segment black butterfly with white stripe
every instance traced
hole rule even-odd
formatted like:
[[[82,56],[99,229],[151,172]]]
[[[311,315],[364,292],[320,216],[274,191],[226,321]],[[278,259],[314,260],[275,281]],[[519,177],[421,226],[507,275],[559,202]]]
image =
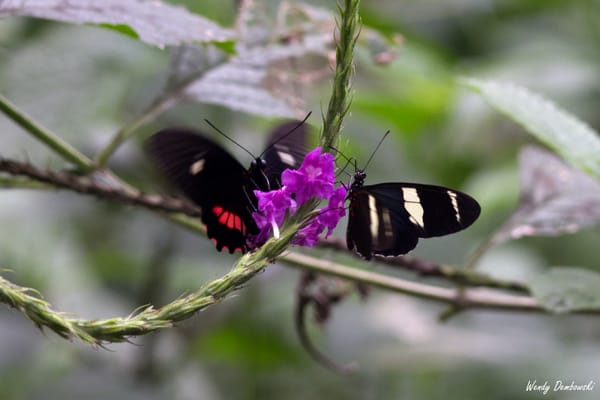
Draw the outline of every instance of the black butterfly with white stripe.
[[[357,170],[354,175],[348,195],[350,201],[347,231],[347,247],[368,260],[375,256],[396,256],[405,254],[416,247],[419,238],[426,238],[447,235],[469,227],[478,217],[481,209],[477,201],[468,195],[452,189],[438,186],[410,183],[383,183],[364,186],[366,175],[363,170]]]

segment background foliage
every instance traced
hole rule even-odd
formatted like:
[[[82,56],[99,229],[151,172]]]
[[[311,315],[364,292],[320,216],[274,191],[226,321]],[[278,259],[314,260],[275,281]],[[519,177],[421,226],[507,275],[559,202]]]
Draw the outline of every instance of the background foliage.
[[[314,398],[494,398],[529,399],[540,395],[524,391],[528,380],[600,381],[596,348],[600,323],[595,317],[568,315],[556,316],[470,311],[441,323],[436,320],[444,306],[400,295],[374,291],[366,303],[353,298],[339,307],[323,331],[311,330],[320,348],[337,360],[358,360],[362,369],[355,378],[340,377],[323,370],[303,352],[293,330],[292,313],[297,272],[279,262],[230,299],[171,329],[124,344],[110,344],[108,352],[40,333],[22,315],[7,308],[0,308],[0,398],[164,398],[185,399]],[[420,243],[414,255],[437,262],[463,265],[469,253],[509,218],[519,201],[518,159],[521,146],[537,142],[523,128],[502,116],[454,79],[463,75],[513,82],[544,94],[599,130],[599,5],[593,1],[440,1],[404,2],[372,0],[361,5],[365,42],[357,49],[354,102],[344,128],[343,151],[364,161],[385,130],[393,133],[369,167],[369,182],[406,180],[441,184],[465,190],[481,201],[484,213],[475,226],[462,234]],[[8,279],[39,289],[54,306],[90,319],[125,315],[141,303],[161,304],[224,273],[236,258],[215,252],[211,243],[140,209],[125,207],[64,192],[3,190],[0,199],[0,267],[9,268]],[[0,19],[0,92],[90,157],[106,146],[115,133],[149,107],[165,105],[151,101],[188,80],[185,60],[215,64],[223,54],[207,51],[199,61],[183,50],[174,54],[122,34],[118,20],[108,29],[16,17]],[[272,67],[273,86],[282,96],[259,92],[244,65],[225,65],[244,78],[230,83],[221,75],[203,76],[175,98],[193,100],[214,93],[212,104],[190,102],[177,104],[146,125],[109,160],[109,165],[127,180],[149,190],[160,190],[159,180],[142,149],[143,138],[164,126],[191,125],[206,130],[203,118],[207,118],[256,153],[274,118],[303,108],[315,111],[312,121],[317,127],[330,90],[325,61],[331,49],[318,30],[314,30],[315,51],[301,59],[306,65],[277,64],[283,48],[252,43],[260,33],[250,30],[241,37]],[[600,238],[596,228],[569,235],[520,239],[499,244],[484,256],[477,268],[497,277],[535,282],[534,291],[552,294],[552,284],[574,278],[595,284],[586,274],[598,268],[595,246]],[[40,166],[62,166],[58,159],[5,118],[0,118],[3,157],[30,160]],[[188,2],[188,9],[230,28],[236,19],[234,4],[217,1]],[[378,48],[389,46],[377,32],[391,38],[398,33],[403,37],[396,60],[383,66],[375,63]],[[321,79],[309,89],[285,79],[280,72],[297,68]],[[588,269],[566,277],[551,269],[542,281],[534,279],[551,266],[576,266]],[[273,22],[279,2],[268,2],[267,13],[247,16]],[[594,398],[595,393],[553,393],[554,398]],[[243,107],[266,104],[273,114]],[[324,14],[323,32],[330,28],[332,14]],[[319,6],[335,11],[335,2],[318,2]],[[571,189],[568,194],[589,191],[588,185]],[[279,102],[295,96],[307,104]],[[425,280],[406,272],[385,272]]]

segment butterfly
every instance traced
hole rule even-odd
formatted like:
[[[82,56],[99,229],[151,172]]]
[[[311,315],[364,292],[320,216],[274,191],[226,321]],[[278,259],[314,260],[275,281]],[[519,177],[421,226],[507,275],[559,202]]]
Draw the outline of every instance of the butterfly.
[[[231,253],[237,250],[244,252],[248,251],[247,237],[259,232],[251,213],[257,208],[257,200],[253,190],[267,191],[281,188],[281,172],[287,168],[298,168],[306,153],[307,128],[303,121],[290,121],[276,127],[270,134],[266,148],[260,156],[254,158],[249,168],[245,169],[240,163],[221,146],[197,131],[184,128],[168,128],[155,134],[148,139],[149,150],[159,167],[169,180],[191,200],[201,207],[201,220],[206,225],[207,235],[215,244],[218,252],[225,248]]]
[[[371,185],[364,185],[366,172],[356,169],[347,196],[350,201],[346,240],[348,248],[369,261],[374,255],[389,256],[396,256],[405,254],[416,247],[419,238],[427,238],[446,235],[465,229],[477,219],[481,210],[478,202],[467,194],[445,187],[411,183],[383,183]]]

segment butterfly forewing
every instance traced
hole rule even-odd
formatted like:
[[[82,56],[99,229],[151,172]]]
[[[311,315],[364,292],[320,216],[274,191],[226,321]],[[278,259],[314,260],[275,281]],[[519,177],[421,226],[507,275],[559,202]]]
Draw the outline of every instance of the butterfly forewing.
[[[173,183],[188,197],[202,207],[207,201],[212,202],[216,193],[218,197],[229,194],[238,194],[239,188],[245,179],[246,171],[242,165],[226,151],[214,142],[190,130],[180,129],[166,129],[152,136],[149,141],[150,151],[158,163],[160,168]]]
[[[347,233],[347,243],[349,248],[354,249],[361,255],[368,259],[373,255],[395,256],[405,254],[416,246],[419,237],[424,238],[446,235],[462,230],[472,224],[479,216],[480,206],[473,198],[461,192],[438,186],[408,183],[384,183],[364,186],[356,185],[352,188],[350,196],[350,214]]]
[[[219,251],[225,246],[231,253],[237,249],[246,250],[245,236],[249,233],[256,233],[257,229],[251,214],[251,207],[247,191],[248,183],[247,172],[237,160],[221,147],[212,141],[190,130],[180,129],[166,129],[152,136],[149,142],[150,149],[160,168],[176,187],[202,208],[202,221],[206,224],[208,237],[215,240]]]
[[[447,235],[461,230],[472,224],[478,217],[480,213],[480,206],[473,198],[468,195],[458,191],[439,186],[408,183],[383,183],[374,185],[365,186],[364,189],[381,201],[383,206],[396,209],[403,209],[409,216],[409,220],[414,226],[419,237],[426,238]]]

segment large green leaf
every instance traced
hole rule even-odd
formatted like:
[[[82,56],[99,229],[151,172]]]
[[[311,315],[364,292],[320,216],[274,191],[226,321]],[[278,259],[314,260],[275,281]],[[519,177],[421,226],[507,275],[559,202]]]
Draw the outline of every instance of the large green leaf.
[[[462,78],[460,83],[480,94],[495,108],[524,127],[528,131],[559,154],[572,165],[600,179],[600,136],[586,124],[545,98],[522,87],[509,83],[503,83],[466,78]]]
[[[157,0],[150,1],[130,0],[97,0],[75,1],[53,0],[17,0],[0,2],[0,18],[16,16],[23,16],[40,18],[80,24],[88,23],[110,28],[134,37],[138,37],[143,41],[160,47],[189,42],[222,42],[230,40],[234,37],[233,31],[221,27],[217,24],[201,16],[188,12],[185,8],[167,4]]]
[[[565,313],[580,310],[600,310],[600,274],[592,271],[578,268],[566,267],[553,268],[535,278],[530,284],[534,296],[539,301],[540,305],[551,312],[560,313]]]

